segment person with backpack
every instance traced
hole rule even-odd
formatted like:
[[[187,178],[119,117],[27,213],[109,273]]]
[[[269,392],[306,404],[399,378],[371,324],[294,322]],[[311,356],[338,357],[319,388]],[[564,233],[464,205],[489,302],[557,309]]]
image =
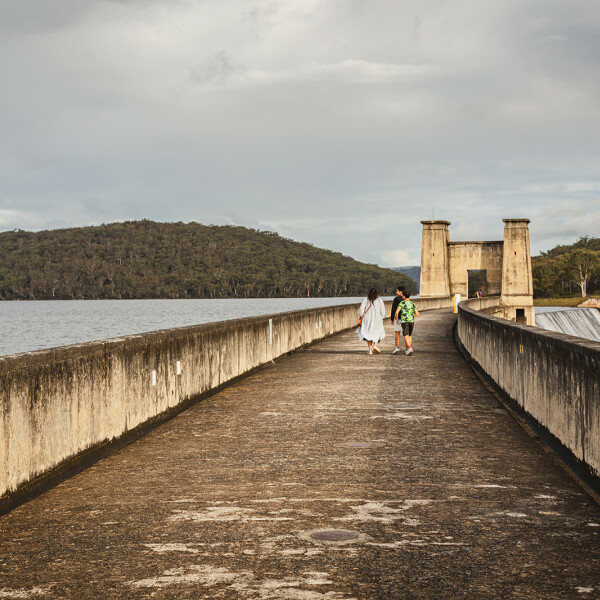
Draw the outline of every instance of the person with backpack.
[[[401,323],[402,331],[404,337],[406,350],[405,351],[406,356],[412,355],[414,351],[412,347],[412,335],[414,327],[414,317],[419,315],[416,305],[410,300],[410,292],[407,290],[403,290],[403,295],[404,299],[399,302],[395,315],[395,319]]]

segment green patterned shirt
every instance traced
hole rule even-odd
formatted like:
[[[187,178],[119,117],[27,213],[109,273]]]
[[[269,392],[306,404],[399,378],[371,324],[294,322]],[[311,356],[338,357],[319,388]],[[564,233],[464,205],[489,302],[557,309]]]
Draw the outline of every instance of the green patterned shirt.
[[[400,322],[405,323],[414,322],[414,315],[417,310],[416,305],[409,299],[405,299],[400,302]]]

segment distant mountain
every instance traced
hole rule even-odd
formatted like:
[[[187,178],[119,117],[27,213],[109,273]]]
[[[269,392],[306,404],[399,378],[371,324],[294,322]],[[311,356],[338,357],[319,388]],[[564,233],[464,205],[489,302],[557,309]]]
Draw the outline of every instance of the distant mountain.
[[[275,233],[234,226],[207,226],[196,223],[160,223],[145,220],[96,226],[36,232],[18,230],[0,233],[0,300],[27,299],[182,298],[227,297],[364,296],[370,287],[376,287],[381,295],[392,295],[398,284],[414,286],[411,280],[393,270],[359,262],[348,256],[284,238]]]
[[[398,272],[406,275],[413,280],[414,284],[411,291],[417,294],[419,293],[420,283],[420,274],[421,270],[420,266],[403,266],[392,269]]]

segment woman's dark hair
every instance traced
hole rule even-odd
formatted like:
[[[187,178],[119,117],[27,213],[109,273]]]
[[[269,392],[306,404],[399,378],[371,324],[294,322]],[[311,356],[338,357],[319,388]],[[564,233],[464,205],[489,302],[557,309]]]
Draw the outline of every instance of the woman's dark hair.
[[[375,288],[371,288],[369,291],[368,296],[368,300],[372,302],[376,299],[378,298],[378,293],[376,289]]]

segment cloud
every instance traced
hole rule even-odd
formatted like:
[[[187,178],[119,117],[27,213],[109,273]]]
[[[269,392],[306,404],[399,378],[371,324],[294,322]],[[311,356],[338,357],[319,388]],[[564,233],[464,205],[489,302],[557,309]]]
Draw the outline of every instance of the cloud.
[[[532,247],[542,249],[598,229],[600,186],[600,79],[600,7],[596,0],[576,2],[523,0],[483,3],[472,0],[415,2],[380,0],[276,0],[215,2],[210,0],[36,0],[22,3],[0,0],[0,76],[4,84],[0,102],[0,199],[0,227],[40,228],[139,218],[244,224],[269,229],[371,262],[388,261],[402,251],[405,265],[420,261],[420,220],[435,217],[450,219],[452,239],[502,239],[502,217],[531,217]]]
[[[383,266],[391,267],[406,266],[413,263],[410,262],[412,258],[410,252],[403,250],[388,250],[381,252],[380,257],[381,257],[379,263]]]
[[[359,85],[390,84],[402,81],[409,82],[419,77],[431,74],[435,69],[426,65],[376,63],[362,60],[346,60],[336,64],[321,64],[315,63],[292,70],[269,71],[258,69],[249,69],[239,64],[223,50],[211,57],[199,69],[192,69],[191,78],[195,83],[238,88],[255,85],[271,86],[276,85],[305,84],[334,84]]]

